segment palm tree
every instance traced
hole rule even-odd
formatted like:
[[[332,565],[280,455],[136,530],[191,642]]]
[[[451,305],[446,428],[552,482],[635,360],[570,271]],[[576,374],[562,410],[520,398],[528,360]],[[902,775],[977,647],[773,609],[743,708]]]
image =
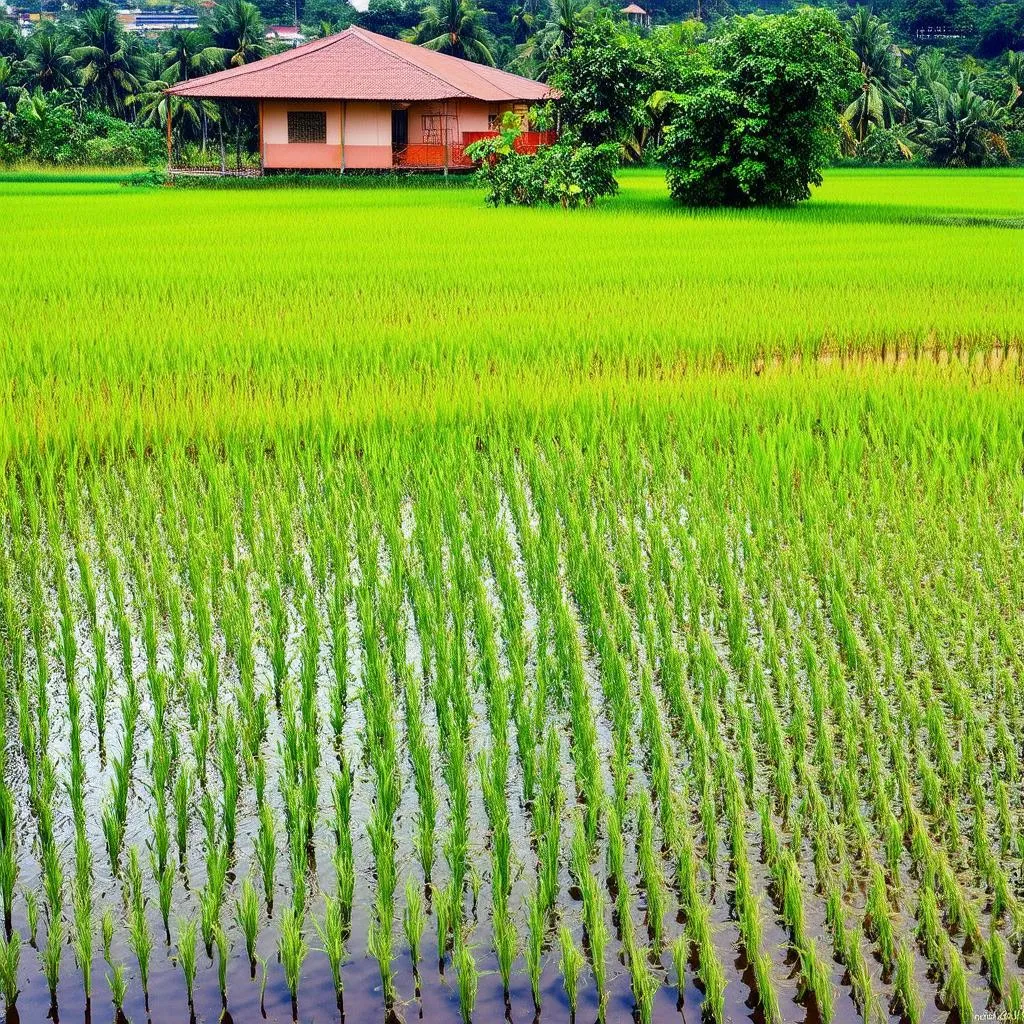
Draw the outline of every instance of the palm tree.
[[[549,13],[544,24],[519,50],[519,60],[527,65],[533,65],[536,77],[544,78],[553,60],[561,53],[571,48],[579,30],[591,17],[593,12],[586,0],[549,0]]]
[[[213,33],[214,42],[220,50],[225,66],[240,66],[260,59],[268,54],[269,50],[266,42],[264,25],[258,8],[247,0],[229,0],[219,10]]]
[[[124,113],[127,97],[141,90],[139,75],[144,63],[144,58],[133,41],[126,37],[118,22],[113,8],[105,6],[88,11],[80,19],[74,29],[74,38],[78,45],[69,54],[80,67],[81,83],[87,97],[113,113]]]
[[[933,114],[923,125],[922,137],[930,150],[930,160],[948,167],[978,166],[992,155],[1005,153],[1006,146],[999,133],[1003,129],[1007,116],[1006,109],[974,92],[969,77],[963,74],[956,87],[950,90],[938,82],[934,87],[935,105]]]
[[[423,9],[421,23],[408,34],[408,39],[429,49],[494,67],[490,36],[482,24],[487,12],[477,6],[474,0],[435,0]]]
[[[859,93],[843,114],[861,142],[872,125],[891,127],[902,108],[898,92],[902,73],[901,56],[891,39],[887,25],[873,15],[870,8],[859,7],[856,11],[850,23],[851,47],[859,60],[862,82]]]
[[[212,45],[205,33],[197,30],[174,30],[168,37],[168,47],[162,54],[164,67],[161,76],[164,82],[174,83],[187,80],[195,75],[201,75],[217,66],[222,57],[222,49]]]
[[[509,13],[509,20],[513,41],[517,44],[522,44],[528,39],[533,29],[534,21],[534,16],[524,3],[523,5],[512,7]]]
[[[16,108],[19,101],[25,94],[25,89],[18,83],[12,63],[7,57],[0,56],[0,106],[12,111]]]
[[[27,45],[25,58],[20,64],[25,83],[31,87],[37,86],[46,91],[75,89],[79,83],[78,70],[65,34],[51,29],[39,29],[31,36]]]

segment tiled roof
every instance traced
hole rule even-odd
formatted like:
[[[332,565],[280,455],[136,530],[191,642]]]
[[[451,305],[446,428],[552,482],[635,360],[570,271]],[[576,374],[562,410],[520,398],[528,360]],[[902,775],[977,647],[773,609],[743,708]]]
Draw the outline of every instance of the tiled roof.
[[[471,98],[488,102],[531,101],[547,99],[552,93],[546,84],[379,35],[354,26],[338,34],[305,44],[259,61],[176,84],[165,91],[173,95],[217,99],[316,99],[405,101]]]

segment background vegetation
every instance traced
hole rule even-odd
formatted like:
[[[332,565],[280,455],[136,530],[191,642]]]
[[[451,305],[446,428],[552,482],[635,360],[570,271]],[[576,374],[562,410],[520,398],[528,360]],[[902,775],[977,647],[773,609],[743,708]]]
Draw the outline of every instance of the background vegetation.
[[[251,104],[217,104],[177,98],[169,101],[162,91],[170,83],[259,59],[275,46],[266,39],[262,11],[247,0],[227,0],[203,13],[199,29],[166,33],[155,41],[124,33],[111,7],[101,6],[40,23],[26,39],[12,24],[0,23],[0,162],[145,164],[155,159],[170,101],[181,153],[227,146],[243,157],[255,149],[255,113]],[[400,35],[433,48],[550,81],[562,91],[561,122],[588,144],[616,143],[623,162],[658,160],[672,109],[658,98],[679,93],[705,69],[735,60],[728,41],[745,32],[768,38],[773,20],[752,21],[742,30],[731,13],[712,9],[685,21],[668,21],[669,10],[658,11],[654,28],[632,23],[615,9],[574,0],[543,0],[543,6],[485,13],[470,0],[449,0],[422,9],[370,6],[369,12],[339,11],[321,22],[310,21],[310,35],[327,33],[356,20],[374,30]],[[838,11],[859,73],[856,82],[845,78],[828,97],[836,117],[840,146],[829,145],[832,154],[881,164],[916,159],[953,167],[1009,162],[1024,157],[1024,106],[1019,102],[1024,68],[1019,34],[916,36],[862,7]],[[763,131],[781,136],[782,109],[800,105],[793,88],[769,102]],[[720,102],[712,114],[720,119],[736,115]],[[801,72],[793,60],[792,80]]]

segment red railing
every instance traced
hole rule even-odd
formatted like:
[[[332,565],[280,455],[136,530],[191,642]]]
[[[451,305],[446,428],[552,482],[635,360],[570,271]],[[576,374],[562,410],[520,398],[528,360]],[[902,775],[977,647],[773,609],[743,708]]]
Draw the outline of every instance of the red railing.
[[[447,146],[439,144],[412,143],[394,151],[394,163],[396,167],[431,169],[440,169],[446,167],[454,169],[466,169],[473,166],[473,162],[465,153],[465,148],[480,139],[496,137],[499,133],[495,131],[478,131],[474,132],[462,132],[462,143],[453,143]],[[522,132],[514,146],[519,153],[534,154],[540,146],[552,144],[556,138],[556,132]]]

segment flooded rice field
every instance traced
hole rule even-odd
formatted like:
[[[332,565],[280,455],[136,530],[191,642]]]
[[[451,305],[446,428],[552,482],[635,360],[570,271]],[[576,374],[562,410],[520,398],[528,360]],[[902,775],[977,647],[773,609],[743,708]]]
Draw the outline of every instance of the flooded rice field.
[[[741,431],[716,449],[663,422],[589,444],[550,437],[473,438],[408,453],[386,439],[316,457],[301,448],[70,460],[40,454],[12,469],[0,500],[1,893],[6,919],[0,979],[10,1021],[500,1021],[947,1021],[1022,1016],[1024,646],[1018,480],[979,455],[932,477],[913,453],[937,440],[894,431],[855,451],[856,428],[825,457],[815,452],[820,425],[799,420],[772,453]]]

